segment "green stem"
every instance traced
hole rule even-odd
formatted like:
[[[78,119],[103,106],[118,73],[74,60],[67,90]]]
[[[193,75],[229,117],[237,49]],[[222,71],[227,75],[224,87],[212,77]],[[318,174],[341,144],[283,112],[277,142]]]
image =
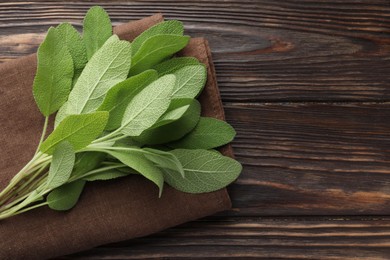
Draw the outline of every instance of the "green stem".
[[[140,149],[141,149],[143,153],[147,153],[153,155],[155,154],[146,150],[142,150],[141,148],[122,147],[106,147],[108,146],[104,147],[103,146],[101,147],[97,147],[98,150],[102,152],[106,152],[108,150],[112,150],[116,151],[114,150],[121,151],[138,151],[139,153]]]
[[[29,180],[24,183],[14,191],[17,196],[22,196],[27,192],[32,189],[36,189],[39,185],[37,185],[44,176],[41,176],[41,178],[37,179],[41,173],[45,170],[50,163],[51,162],[46,162],[45,164],[41,165],[41,168],[32,175]],[[36,182],[31,185],[30,184],[35,181]],[[28,186],[29,185],[31,186]]]
[[[9,192],[14,188],[18,181],[20,181],[21,177],[28,168],[34,161],[36,158],[36,156],[34,156],[29,163],[28,163],[20,170],[18,174],[17,174],[12,178],[10,182],[0,193],[0,200]]]
[[[83,151],[92,151],[103,152],[107,152],[109,150],[129,151],[139,151],[139,148],[123,147],[119,147],[103,146],[96,144],[97,145],[89,146],[83,149]]]
[[[121,164],[118,164],[114,165],[101,168],[96,169],[88,172],[80,176],[74,176],[74,177],[69,179],[68,182],[68,183],[72,182],[76,180],[82,179],[89,176],[97,173],[106,171],[107,170],[121,168],[128,167],[125,165]]]
[[[38,152],[38,153],[34,155],[30,162],[29,162],[20,170],[18,174],[17,173],[11,181],[11,185],[13,183],[16,183],[22,179],[27,171],[30,169],[31,165],[34,165],[36,161],[40,159],[44,154],[40,152]],[[0,195],[1,197],[1,193]]]
[[[19,183],[22,179],[31,174],[33,168],[36,167],[36,163],[39,162],[41,163],[51,159],[47,157],[47,155],[40,152],[38,152],[38,153],[34,155],[32,159],[12,178],[10,182],[0,193],[0,200],[1,204],[0,205],[3,203],[4,199],[8,197],[7,194],[13,190]]]
[[[2,212],[11,208],[21,202],[25,199],[30,196],[33,191],[38,190],[46,181],[45,177],[47,176],[43,175],[38,179],[36,179],[34,184],[30,186],[24,185],[26,186],[22,189],[21,190],[19,189],[17,194],[15,194],[15,195],[19,196],[12,201],[7,204],[0,207],[0,212]],[[46,169],[44,168],[46,167],[42,167],[42,170]],[[32,192],[31,190],[31,188],[33,188]],[[13,197],[11,196],[9,199],[10,199]],[[37,176],[39,175],[37,172]],[[41,173],[42,171],[38,172]]]
[[[112,142],[116,142],[115,141],[121,140],[128,137],[129,136],[122,135],[120,135],[118,136],[109,140]]]
[[[26,212],[33,209],[47,205],[48,205],[48,202],[46,201],[39,204],[36,204],[32,206],[28,207],[18,211],[17,212],[13,214],[13,216]],[[1,220],[1,216],[0,218]]]
[[[6,205],[4,205],[4,206],[0,208],[0,214],[4,212],[14,206],[28,197],[33,192],[30,192],[26,194],[11,202]]]
[[[52,159],[52,156],[47,156],[42,158],[41,158],[36,161],[25,173],[25,176],[28,176],[35,173],[36,172],[43,166],[48,166],[46,165],[50,164],[50,160]]]
[[[92,142],[95,143],[101,143],[106,141],[110,141],[122,135],[118,130],[120,129],[118,127],[118,129],[106,135],[99,138]]]
[[[8,193],[13,190],[18,183],[24,178],[39,168],[41,163],[51,159],[46,155],[40,152],[39,151],[40,146],[42,143],[46,134],[47,129],[49,120],[49,117],[45,117],[45,119],[42,134],[39,143],[32,159],[13,177],[10,182],[0,193],[0,201],[3,201],[7,194]],[[42,160],[39,159],[44,159]]]
[[[35,202],[41,200],[43,195],[42,193],[39,193],[35,190],[34,190],[23,200],[18,204],[6,210],[3,210],[0,214],[0,220],[6,218],[10,217],[17,214],[17,212],[30,204]]]
[[[47,116],[46,115],[43,128],[41,137],[37,147],[37,149],[34,155],[38,153],[41,145],[44,140],[44,138],[46,134],[47,129],[49,120],[49,117]]]

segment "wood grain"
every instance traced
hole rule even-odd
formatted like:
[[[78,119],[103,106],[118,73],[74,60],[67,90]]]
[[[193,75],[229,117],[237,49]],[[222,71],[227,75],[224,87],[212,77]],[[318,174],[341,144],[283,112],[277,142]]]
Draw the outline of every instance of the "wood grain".
[[[34,52],[48,27],[67,20],[80,29],[82,18],[88,8],[98,2],[107,9],[115,24],[141,18],[161,11],[169,19],[182,19],[188,35],[207,38],[211,45],[218,81],[228,121],[237,129],[237,137],[233,144],[237,159],[244,164],[244,172],[237,182],[228,188],[233,202],[233,210],[218,215],[170,229],[152,236],[98,248],[61,259],[224,258],[236,257],[262,259],[388,259],[390,255],[390,218],[390,194],[390,3],[386,0],[367,1],[354,0],[246,1],[95,1],[66,3],[61,1],[0,2],[0,63]]]
[[[167,230],[146,238],[136,239],[94,249],[59,259],[139,259],[162,258],[175,259],[179,258],[216,259],[226,257],[230,258],[234,257],[262,259],[387,259],[390,254],[390,219],[375,220],[371,219],[361,220],[334,218],[311,219],[307,218],[296,219],[292,218],[229,218],[217,219],[194,222]]]
[[[244,164],[244,171],[236,183],[230,187],[234,210],[228,214],[239,215],[266,215],[285,214],[289,215],[368,214],[390,214],[390,133],[389,129],[390,115],[390,103],[376,104],[366,103],[350,104],[307,104],[301,103],[283,104],[225,104],[226,118],[235,128],[238,133],[233,145],[237,159]]]
[[[108,10],[115,23],[136,19],[161,11],[168,19],[180,19],[185,23],[186,31],[189,35],[206,37],[210,42],[224,101],[229,102],[328,101],[390,101],[390,88],[388,84],[390,80],[390,5],[388,1],[250,1],[197,2],[175,1],[98,2]],[[5,61],[34,51],[48,27],[63,21],[71,22],[79,27],[86,10],[95,3],[31,2],[0,3],[0,47],[1,61]]]

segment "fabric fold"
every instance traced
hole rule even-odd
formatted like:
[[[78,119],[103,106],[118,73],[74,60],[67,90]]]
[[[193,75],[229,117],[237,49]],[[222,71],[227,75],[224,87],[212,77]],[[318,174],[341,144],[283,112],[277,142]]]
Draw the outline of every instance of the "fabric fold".
[[[166,185],[162,197],[158,198],[157,188],[150,182],[139,176],[130,176],[125,178],[111,181],[88,183],[76,207],[66,212],[57,212],[44,207],[4,220],[0,222],[0,259],[44,259],[69,254],[105,244],[148,235],[179,224],[200,218],[230,208],[231,204],[226,189],[210,193],[200,194],[188,194],[177,191]],[[4,188],[12,177],[32,156],[40,135],[43,119],[34,102],[32,95],[32,85],[36,69],[36,54],[0,64],[0,74],[2,79],[0,83],[0,132],[1,158],[0,189]],[[179,55],[186,56],[194,56],[207,65],[208,75],[206,86],[199,99],[202,105],[202,115],[224,119],[224,113],[217,86],[214,69],[207,40],[195,37]],[[149,17],[117,26],[113,31],[123,39],[132,40],[144,30],[164,19],[160,13]],[[221,150],[225,155],[233,156],[231,146],[226,146]]]

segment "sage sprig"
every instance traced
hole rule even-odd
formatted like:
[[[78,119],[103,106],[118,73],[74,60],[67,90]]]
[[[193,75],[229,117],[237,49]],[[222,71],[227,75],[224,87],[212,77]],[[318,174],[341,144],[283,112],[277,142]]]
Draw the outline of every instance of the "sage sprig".
[[[7,187],[0,192],[0,219],[7,218],[38,207],[47,206],[54,210],[68,210],[75,206],[87,182],[126,178],[130,175],[140,175],[156,184],[156,196],[162,196],[165,183],[180,191],[192,193],[210,192],[223,188],[237,178],[243,168],[238,162],[212,149],[228,143],[235,137],[235,130],[226,122],[211,118],[201,117],[201,106],[196,99],[205,85],[207,74],[206,67],[194,57],[174,57],[175,53],[187,46],[190,37],[183,35],[184,27],[180,21],[166,21],[158,24],[145,31],[132,42],[123,41],[113,34],[110,18],[103,8],[97,6],[90,9],[85,16],[82,36],[70,23],[64,23],[49,29],[46,37],[38,49],[37,71],[33,85],[33,95],[39,109],[45,118],[42,134],[36,152],[30,161],[16,174]],[[56,112],[55,129],[47,136],[46,132],[50,116]]]

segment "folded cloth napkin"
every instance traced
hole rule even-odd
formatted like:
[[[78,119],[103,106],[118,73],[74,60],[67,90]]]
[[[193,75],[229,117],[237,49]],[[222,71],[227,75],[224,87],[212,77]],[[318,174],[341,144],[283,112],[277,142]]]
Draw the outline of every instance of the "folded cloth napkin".
[[[158,191],[152,183],[139,176],[130,176],[119,180],[88,183],[78,203],[72,210],[65,212],[57,212],[44,207],[4,220],[0,222],[0,259],[41,259],[64,255],[88,249],[100,245],[152,234],[161,230],[231,208],[230,200],[225,188],[216,192],[195,195],[183,193],[173,189],[166,185],[162,197],[158,199]],[[0,64],[0,147],[0,189],[4,188],[13,175],[32,157],[40,135],[43,119],[34,102],[32,94],[32,85],[36,67],[36,55],[31,55],[26,57]],[[206,86],[199,99],[202,105],[203,115],[224,119],[223,109],[216,83],[215,74],[207,41],[201,38],[191,39],[189,45],[179,54],[185,56],[194,56],[208,66],[208,78]],[[113,31],[123,39],[131,40],[149,27],[163,20],[161,13],[150,17],[118,26]],[[224,154],[232,156],[232,151],[229,145],[221,149]]]

